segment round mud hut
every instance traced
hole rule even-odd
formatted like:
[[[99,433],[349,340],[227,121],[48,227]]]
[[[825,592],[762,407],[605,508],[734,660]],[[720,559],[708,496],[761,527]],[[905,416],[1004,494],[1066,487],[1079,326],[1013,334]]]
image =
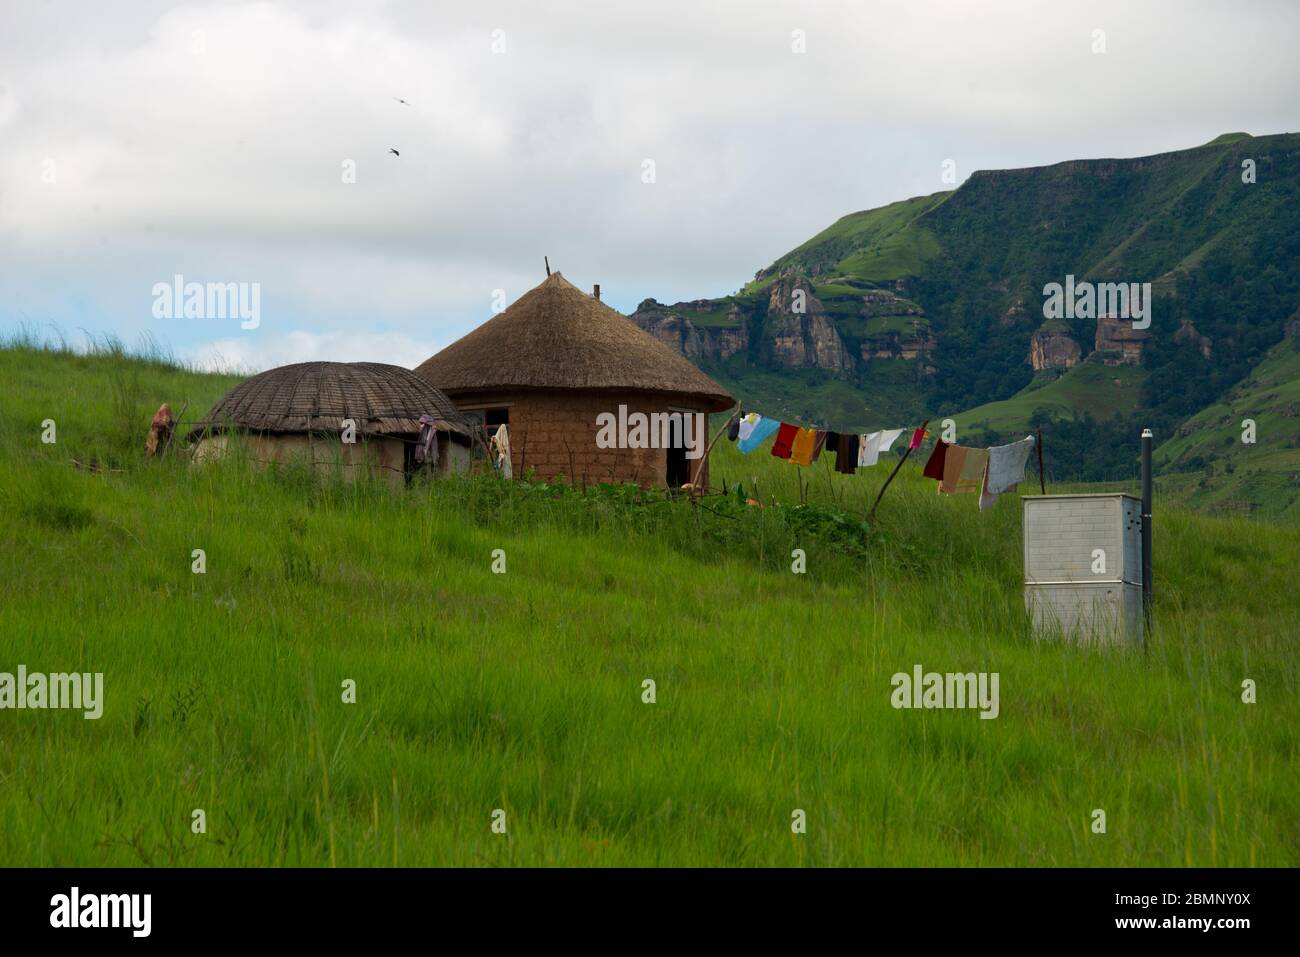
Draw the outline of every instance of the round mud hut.
[[[218,401],[189,435],[196,444],[192,461],[200,464],[229,453],[237,441],[250,461],[265,465],[307,464],[324,473],[339,474],[350,480],[366,472],[398,488],[417,470],[425,468],[437,476],[470,470],[475,430],[444,394],[406,368],[380,363],[307,362],[283,366],[257,374],[237,385]]]
[[[491,432],[506,424],[515,477],[531,473],[544,480],[564,478],[573,483],[634,482],[643,486],[678,487],[687,483],[707,484],[707,415],[735,405],[725,390],[688,360],[600,301],[598,293],[587,295],[555,272],[495,317],[419,365],[414,372],[446,393],[465,415]]]

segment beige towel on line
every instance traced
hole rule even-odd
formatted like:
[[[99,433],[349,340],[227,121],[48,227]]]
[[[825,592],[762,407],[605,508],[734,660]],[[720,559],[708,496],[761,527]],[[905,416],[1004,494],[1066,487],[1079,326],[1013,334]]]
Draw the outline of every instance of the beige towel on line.
[[[939,486],[939,493],[948,495],[979,491],[989,459],[988,449],[976,449],[954,445],[947,448],[944,464],[944,477]]]

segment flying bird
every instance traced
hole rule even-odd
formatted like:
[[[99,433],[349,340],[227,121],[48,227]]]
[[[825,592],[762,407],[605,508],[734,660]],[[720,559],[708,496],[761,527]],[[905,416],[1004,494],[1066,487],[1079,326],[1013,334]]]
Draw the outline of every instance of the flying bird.
[[[399,97],[394,97],[395,100],[401,104],[410,106],[409,102]]]
[[[400,157],[400,152],[396,149],[390,148],[388,152]]]

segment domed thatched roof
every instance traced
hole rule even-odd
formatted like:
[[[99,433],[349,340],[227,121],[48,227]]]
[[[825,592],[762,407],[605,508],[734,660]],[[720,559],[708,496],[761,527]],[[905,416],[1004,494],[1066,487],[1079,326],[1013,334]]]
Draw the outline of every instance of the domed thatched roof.
[[[229,426],[259,432],[293,433],[341,430],[343,419],[354,419],[359,434],[418,434],[420,416],[427,414],[438,420],[436,428],[470,436],[470,425],[445,395],[404,367],[378,363],[306,362],[279,367],[257,374],[239,384],[216,403],[191,434],[192,438],[206,431],[219,431]]]
[[[735,402],[720,386],[681,355],[649,335],[620,313],[576,288],[556,271],[504,311],[416,367],[416,373],[453,395],[460,392],[523,389],[585,389],[640,390],[704,399],[711,411],[722,411]]]

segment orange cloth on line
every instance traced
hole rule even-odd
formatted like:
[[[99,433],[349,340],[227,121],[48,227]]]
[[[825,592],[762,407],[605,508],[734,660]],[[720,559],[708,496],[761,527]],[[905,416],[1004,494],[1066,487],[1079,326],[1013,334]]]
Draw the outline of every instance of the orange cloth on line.
[[[938,493],[950,495],[956,494],[958,482],[969,448],[960,446],[954,444],[947,447],[944,460],[943,471],[943,476],[938,486]]]
[[[800,428],[794,439],[791,448],[790,461],[796,464],[806,466],[810,465],[816,441],[816,429]]]
[[[943,478],[937,490],[942,494],[957,494],[976,491],[980,489],[989,459],[988,450],[951,445],[946,449]]]

